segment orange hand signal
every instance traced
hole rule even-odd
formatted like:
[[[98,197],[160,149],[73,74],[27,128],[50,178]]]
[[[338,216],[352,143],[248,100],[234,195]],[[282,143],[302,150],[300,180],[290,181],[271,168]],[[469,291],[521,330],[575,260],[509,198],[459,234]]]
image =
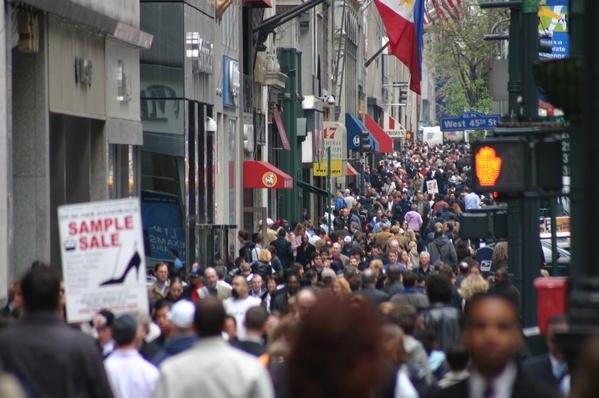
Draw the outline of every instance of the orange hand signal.
[[[496,152],[493,148],[486,146],[481,148],[475,156],[476,172],[481,186],[493,186],[501,173],[502,159],[496,156]]]

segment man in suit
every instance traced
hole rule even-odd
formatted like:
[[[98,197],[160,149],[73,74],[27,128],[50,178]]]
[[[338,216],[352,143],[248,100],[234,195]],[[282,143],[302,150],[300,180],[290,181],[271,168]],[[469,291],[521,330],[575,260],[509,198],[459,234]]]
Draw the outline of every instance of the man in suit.
[[[291,271],[286,274],[286,285],[284,289],[281,289],[276,292],[277,294],[272,298],[271,311],[276,314],[285,315],[288,313],[289,309],[288,303],[289,299],[297,294],[299,290],[300,286],[300,278],[298,274]]]
[[[291,244],[286,238],[287,233],[284,228],[280,228],[278,233],[278,237],[275,241],[270,243],[276,248],[277,255],[281,263],[284,270],[290,268],[294,260],[293,252]]]
[[[566,332],[568,328],[567,319],[565,315],[555,315],[548,320],[547,325],[546,344],[547,342],[548,353],[530,358],[524,361],[522,366],[534,376],[536,380],[552,388],[556,393],[560,393],[565,397],[569,395],[570,379],[564,353],[560,350],[555,341],[555,332]]]
[[[522,333],[518,322],[519,312],[514,302],[502,295],[492,294],[487,293],[474,296],[465,307],[467,319],[462,335],[462,342],[469,352],[473,363],[470,376],[465,380],[432,394],[432,398],[529,398],[533,397],[556,398],[560,396],[554,392],[546,385],[539,382],[516,362],[515,355],[522,343]]]
[[[365,269],[362,274],[362,287],[356,294],[364,296],[374,310],[380,303],[384,302],[389,301],[389,295],[382,291],[375,288],[375,272],[371,269]]]

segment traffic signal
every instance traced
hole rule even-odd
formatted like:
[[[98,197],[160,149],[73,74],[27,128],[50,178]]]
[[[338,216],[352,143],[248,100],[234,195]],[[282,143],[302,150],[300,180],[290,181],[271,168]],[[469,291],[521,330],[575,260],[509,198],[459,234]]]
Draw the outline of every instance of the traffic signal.
[[[524,140],[514,139],[491,139],[472,143],[473,169],[473,191],[478,192],[521,193],[527,189],[527,174],[530,167],[529,152],[527,144]]]
[[[399,102],[402,103],[407,103],[408,95],[408,88],[406,87],[400,87],[400,93]]]
[[[406,139],[407,141],[411,141],[413,137],[412,134],[412,132],[411,131],[407,131],[406,134]]]
[[[360,151],[363,152],[368,152],[371,150],[370,135],[369,131],[361,131],[360,134]]]

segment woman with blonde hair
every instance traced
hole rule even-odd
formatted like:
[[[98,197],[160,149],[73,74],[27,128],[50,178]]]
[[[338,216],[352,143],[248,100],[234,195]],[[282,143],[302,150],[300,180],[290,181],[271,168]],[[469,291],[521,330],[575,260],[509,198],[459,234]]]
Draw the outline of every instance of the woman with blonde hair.
[[[337,300],[341,301],[345,301],[350,297],[352,292],[348,282],[347,281],[344,276],[340,275],[332,280],[331,285],[331,289],[334,296]]]
[[[462,298],[462,310],[468,301],[475,295],[487,292],[489,288],[489,283],[481,275],[477,274],[471,274],[466,277],[461,283],[458,292]]]
[[[413,242],[411,241],[417,242],[416,236],[414,231],[411,229],[407,229],[404,236],[406,245],[409,245],[409,242]]]
[[[416,241],[410,241],[408,245],[408,251],[409,263],[408,268],[413,269],[417,269],[420,265],[419,258],[419,254],[417,249],[417,245]]]
[[[494,249],[491,261],[491,266],[492,270],[496,270],[500,268],[508,268],[508,242],[500,242],[496,243]]]

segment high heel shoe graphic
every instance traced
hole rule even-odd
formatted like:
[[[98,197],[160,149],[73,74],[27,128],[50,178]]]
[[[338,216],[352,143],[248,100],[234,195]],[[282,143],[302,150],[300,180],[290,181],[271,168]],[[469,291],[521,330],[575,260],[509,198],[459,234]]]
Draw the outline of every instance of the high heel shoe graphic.
[[[130,271],[134,268],[136,269],[136,274],[137,280],[139,277],[139,268],[141,263],[141,259],[137,250],[129,262],[121,277],[117,278],[110,279],[102,283],[98,286],[102,286],[118,284],[122,284]]]

